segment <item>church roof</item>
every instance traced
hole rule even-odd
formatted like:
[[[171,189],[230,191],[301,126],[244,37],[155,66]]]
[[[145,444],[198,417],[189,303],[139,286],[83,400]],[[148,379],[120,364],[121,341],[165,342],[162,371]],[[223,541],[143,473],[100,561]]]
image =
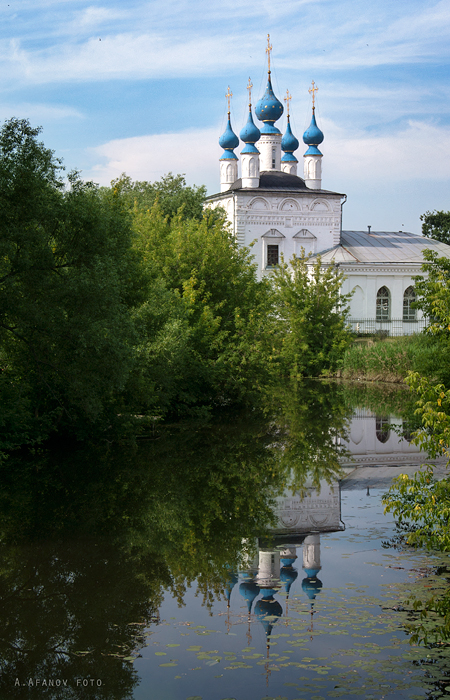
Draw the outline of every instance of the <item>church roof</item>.
[[[384,264],[393,263],[421,264],[423,260],[423,252],[426,248],[435,250],[441,256],[450,257],[450,246],[435,240],[407,232],[378,232],[358,231],[341,231],[341,244],[320,253],[323,263],[331,262],[347,264],[356,263]]]
[[[270,189],[309,190],[303,179],[298,176],[275,170],[268,171],[263,171],[260,173],[259,188],[257,189]],[[231,185],[230,190],[237,190],[242,188],[242,179],[240,178]]]
[[[308,192],[314,195],[327,194],[333,194],[343,196],[342,194],[326,190],[316,190],[307,187],[304,180],[298,176],[280,171],[272,170],[268,171],[262,171],[260,175],[259,187],[252,189],[265,190],[274,190],[294,192]],[[233,183],[229,189],[219,194],[225,195],[231,191],[242,190],[242,179],[240,178]],[[215,198],[219,195],[211,195],[205,199]],[[245,188],[245,192],[252,191],[251,188]]]

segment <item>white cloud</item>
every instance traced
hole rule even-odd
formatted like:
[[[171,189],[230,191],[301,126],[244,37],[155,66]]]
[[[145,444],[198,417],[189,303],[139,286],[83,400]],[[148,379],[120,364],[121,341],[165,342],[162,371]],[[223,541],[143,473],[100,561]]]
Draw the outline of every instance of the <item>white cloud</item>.
[[[18,40],[13,40],[0,47],[0,58],[8,68],[10,78],[36,84],[54,82],[82,81],[89,80],[94,81],[132,76],[133,79],[178,76],[206,75],[222,69],[223,55],[229,55],[228,65],[234,62],[238,67],[240,60],[234,46],[236,39],[225,39],[209,36],[175,45],[164,37],[151,35],[127,33],[114,36],[107,36],[91,38],[80,45],[67,45],[37,52],[26,51]]]
[[[88,5],[70,13],[70,19],[62,13],[48,31],[47,41],[43,40],[45,27],[39,27],[42,41],[4,40],[0,46],[0,60],[4,73],[19,81],[39,83],[126,78],[161,78],[221,74],[241,69],[243,62],[251,69],[261,66],[264,58],[266,27],[273,35],[275,66],[302,71],[356,68],[444,59],[449,53],[450,10],[448,0],[442,0],[433,6],[413,2],[399,6],[370,2],[355,15],[355,2],[328,2],[324,0],[306,0],[302,2],[264,1],[257,6],[226,0],[218,4],[201,0],[194,6],[186,0],[138,2],[125,7]],[[250,25],[244,20],[250,16],[259,20]]]
[[[401,188],[402,184],[414,180],[422,180],[427,183],[444,179],[450,180],[450,129],[423,122],[410,122],[406,128],[387,136],[368,136],[362,132],[357,134],[346,132],[329,121],[323,125],[328,137],[322,146],[324,175],[323,187],[345,191],[346,183],[358,182],[362,186],[366,181],[368,189],[374,182],[392,183],[392,187]],[[155,181],[168,172],[185,173],[189,184],[206,184],[210,193],[219,191],[219,159],[221,152],[218,142],[220,127],[203,130],[194,130],[113,140],[91,150],[98,162],[83,176],[106,185],[124,171],[134,179]],[[299,162],[299,175],[302,176],[302,146],[297,155]]]
[[[218,128],[212,128],[205,130],[191,130],[173,134],[159,134],[114,140],[92,149],[94,157],[101,160],[82,176],[105,185],[125,171],[132,179],[154,181],[170,171],[176,174],[185,173],[188,184],[207,185],[211,193],[219,190],[219,168],[218,161],[221,151],[218,145]]]
[[[330,123],[324,127],[328,137],[322,149],[324,156],[324,168],[335,181],[355,180],[368,183],[376,181],[392,182],[393,187],[404,181],[423,179],[424,183],[444,179],[450,179],[450,129],[425,122],[410,121],[406,127],[390,135],[368,136],[362,133],[356,134],[347,134]]]
[[[74,29],[75,31],[86,30],[90,31],[94,28],[107,24],[109,24],[115,20],[120,20],[131,16],[129,11],[98,6],[90,6],[81,10],[72,22],[67,25],[67,32],[71,33]]]
[[[19,118],[24,118],[28,119],[33,123],[38,123],[42,121],[48,122],[53,120],[72,119],[84,119],[84,114],[79,110],[69,106],[61,105],[55,105],[26,102],[21,102],[11,103],[3,102],[0,106],[0,119],[8,119],[13,115]]]

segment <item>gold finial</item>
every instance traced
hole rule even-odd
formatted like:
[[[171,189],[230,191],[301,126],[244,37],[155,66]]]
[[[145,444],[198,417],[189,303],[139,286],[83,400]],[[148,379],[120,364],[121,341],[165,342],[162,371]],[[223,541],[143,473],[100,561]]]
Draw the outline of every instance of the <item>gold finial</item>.
[[[290,95],[289,90],[286,91],[286,95],[284,98],[284,102],[286,103],[287,111],[287,117],[289,121],[290,113],[290,102],[292,98],[291,93]]]
[[[228,101],[228,115],[230,115],[230,111],[231,97],[233,96],[233,92],[232,94],[230,87],[229,85],[227,91],[226,95],[225,95]]]
[[[269,74],[271,72],[270,67],[270,55],[272,50],[272,46],[270,43],[270,34],[267,34],[267,45],[266,52],[268,56],[268,70]]]
[[[252,81],[251,83],[251,79],[249,76],[248,85],[247,83],[247,88],[249,95],[249,108],[251,108],[251,90],[253,86]]]
[[[319,88],[315,86],[315,83],[313,79],[312,83],[312,87],[309,89],[309,93],[312,94],[312,104],[313,112],[315,109],[315,92],[317,92]]]

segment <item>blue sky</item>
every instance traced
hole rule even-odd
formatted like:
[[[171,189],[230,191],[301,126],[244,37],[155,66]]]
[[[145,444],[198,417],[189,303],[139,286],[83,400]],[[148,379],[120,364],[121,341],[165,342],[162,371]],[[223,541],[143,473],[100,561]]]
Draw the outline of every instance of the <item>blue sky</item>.
[[[299,139],[311,117],[310,81],[317,83],[317,119],[324,133],[323,188],[348,194],[344,210],[344,229],[401,230],[420,232],[420,213],[435,209],[450,210],[450,0],[376,0],[262,0],[257,4],[241,1],[135,0],[92,3],[84,0],[8,0],[0,8],[0,118],[24,117],[43,128],[43,142],[64,159],[67,169],[78,168],[84,178],[105,184],[125,171],[134,179],[156,180],[168,171],[185,173],[189,184],[206,184],[210,194],[219,190],[218,139],[225,125],[227,85],[233,90],[232,123],[237,134],[246,121],[248,77],[252,77],[254,103],[263,94],[266,77],[266,34],[271,34],[273,81],[276,94],[281,100],[288,88],[292,95],[291,124]],[[301,165],[303,148],[296,153]],[[284,131],[285,117],[277,123]]]

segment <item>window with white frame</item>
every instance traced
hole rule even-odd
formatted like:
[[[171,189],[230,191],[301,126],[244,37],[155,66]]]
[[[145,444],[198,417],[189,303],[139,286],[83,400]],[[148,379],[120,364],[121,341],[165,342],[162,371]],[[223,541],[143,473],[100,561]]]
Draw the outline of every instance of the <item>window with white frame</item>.
[[[403,297],[403,321],[416,321],[416,309],[412,305],[416,299],[414,288],[411,286],[405,290]]]
[[[277,266],[280,262],[283,251],[282,243],[285,237],[281,232],[276,229],[271,229],[262,236],[263,251],[262,268],[265,269],[271,269]]]
[[[376,321],[390,321],[391,305],[391,297],[389,289],[385,286],[383,286],[377,291],[376,304]]]
[[[279,264],[279,245],[271,244],[267,244],[267,268],[273,267]]]

